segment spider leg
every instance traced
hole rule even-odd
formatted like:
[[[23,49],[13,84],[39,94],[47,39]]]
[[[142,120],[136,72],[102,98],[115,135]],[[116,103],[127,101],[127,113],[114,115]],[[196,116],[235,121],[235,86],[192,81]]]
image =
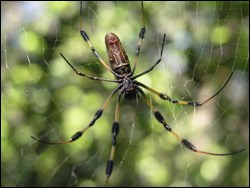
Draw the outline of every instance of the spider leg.
[[[140,53],[140,49],[141,43],[145,35],[146,30],[145,23],[145,18],[144,14],[143,1],[141,1],[142,13],[142,27],[141,30],[140,28],[139,39],[136,50],[136,56],[133,69],[131,75],[133,75],[136,68],[138,62],[138,58]]]
[[[233,73],[232,71],[229,77],[223,86],[213,95],[204,101],[202,102],[188,101],[184,101],[172,99],[166,94],[162,93],[159,92],[141,83],[136,81],[134,81],[135,84],[142,87],[146,89],[152,93],[160,97],[161,99],[170,101],[171,102],[175,104],[187,105],[194,106],[201,106],[203,105],[212,99],[216,96],[222,91],[229,81],[231,78]]]
[[[67,59],[66,59],[62,53],[60,53],[60,54],[67,63],[74,71],[77,75],[85,77],[90,79],[95,80],[110,82],[114,82],[118,83],[119,82],[118,80],[114,80],[102,78],[94,76],[90,76],[86,75],[85,74],[78,71],[72,66],[74,65],[71,65]]]
[[[123,91],[121,91],[118,96],[116,105],[115,116],[115,120],[112,127],[112,146],[109,161],[108,159],[106,170],[106,178],[105,187],[107,186],[109,178],[111,175],[113,168],[113,163],[115,152],[116,138],[119,132],[120,123],[119,122],[120,110],[120,106],[121,96],[123,93]]]
[[[160,58],[155,62],[153,66],[152,66],[147,70],[135,76],[131,77],[131,80],[134,80],[139,77],[153,70],[161,61],[164,47],[166,36],[166,34],[164,34],[162,44],[161,53],[160,54]]]
[[[103,112],[108,105],[111,100],[116,92],[120,89],[121,89],[122,85],[123,84],[119,84],[118,86],[111,94],[100,109],[96,112],[94,117],[89,124],[80,131],[76,132],[68,141],[50,142],[49,142],[42,140],[36,138],[32,136],[30,137],[37,141],[42,143],[54,145],[61,144],[68,144],[80,138],[84,132],[88,130],[89,128],[95,124],[96,120],[97,120],[102,116]]]
[[[183,138],[168,125],[165,120],[161,113],[157,110],[155,108],[152,103],[148,99],[143,91],[138,87],[137,88],[138,90],[142,96],[146,103],[154,114],[157,121],[161,123],[167,131],[168,131],[184,146],[188,149],[192,151],[193,152],[195,152],[203,154],[218,156],[222,156],[231,155],[244,151],[246,149],[241,149],[237,151],[228,153],[222,153],[222,154],[203,151],[199,150],[189,141],[187,139]]]
[[[98,52],[96,50],[92,44],[89,39],[89,37],[86,32],[83,28],[82,13],[82,2],[81,0],[80,9],[80,33],[85,41],[87,42],[89,46],[93,53],[103,66],[113,74],[118,77],[120,77],[120,75],[113,71],[107,64],[100,56]]]

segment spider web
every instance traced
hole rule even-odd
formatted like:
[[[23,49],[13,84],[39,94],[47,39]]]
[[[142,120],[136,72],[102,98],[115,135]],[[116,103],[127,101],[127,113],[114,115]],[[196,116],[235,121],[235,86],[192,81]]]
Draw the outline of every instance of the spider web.
[[[84,134],[82,138],[70,145],[52,146],[37,143],[30,138],[31,135],[46,140],[55,141],[68,139],[89,122],[114,88],[115,84],[89,80],[76,76],[60,55],[60,51],[80,71],[90,75],[108,78],[113,78],[96,59],[87,45],[79,34],[79,2],[2,2],[1,11],[1,84],[1,144],[2,186],[104,186],[106,162],[109,158],[111,146],[111,126],[114,120],[115,98],[110,104],[96,124]],[[248,99],[249,83],[248,77],[249,45],[249,2],[144,2],[147,35],[142,43],[140,55],[136,73],[142,72],[152,65],[159,57],[163,34],[167,35],[162,61],[152,72],[141,77],[138,80],[160,92],[166,93],[174,99],[185,100],[204,101],[221,88],[233,70],[234,73],[230,81],[220,94],[202,107],[198,108],[171,104],[145,91],[154,105],[163,115],[170,126],[181,135],[189,140],[201,150],[222,153],[234,151],[248,146],[249,103]],[[121,129],[117,139],[114,170],[110,180],[109,186],[249,186],[249,158],[248,152],[226,157],[217,157],[196,154],[188,151],[156,121],[142,99],[134,101],[122,101],[120,119]],[[140,2],[83,2],[83,24],[93,44],[103,59],[107,60],[104,38],[105,34],[112,31],[119,36],[133,65],[138,36],[141,25]]]

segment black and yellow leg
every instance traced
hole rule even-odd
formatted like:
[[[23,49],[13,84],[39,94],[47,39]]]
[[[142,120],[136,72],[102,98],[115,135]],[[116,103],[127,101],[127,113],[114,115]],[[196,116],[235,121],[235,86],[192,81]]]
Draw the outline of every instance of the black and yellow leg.
[[[107,162],[106,173],[106,178],[105,187],[107,186],[110,175],[111,176],[113,168],[113,163],[115,152],[116,138],[119,132],[120,125],[119,121],[120,113],[120,104],[121,96],[123,92],[120,92],[118,97],[117,100],[115,112],[115,120],[112,127],[112,146],[109,161]]]
[[[145,23],[145,18],[144,14],[143,1],[141,1],[142,15],[142,27],[141,30],[140,28],[139,39],[136,50],[136,55],[134,63],[134,67],[132,71],[132,75],[131,73],[132,76],[136,68],[138,62],[138,58],[140,53],[140,49],[141,43],[145,35],[146,30]]]
[[[241,149],[237,151],[229,153],[225,153],[221,154],[208,152],[202,151],[197,149],[191,142],[184,138],[183,138],[168,125],[165,120],[161,113],[155,109],[155,108],[152,104],[148,99],[143,91],[139,88],[138,89],[138,90],[149,107],[154,114],[155,117],[157,121],[161,123],[167,131],[169,131],[178,141],[182,143],[182,145],[186,147],[188,149],[194,152],[210,155],[220,156],[231,155],[244,151],[246,149]]]
[[[98,59],[103,66],[117,77],[120,77],[120,75],[119,75],[112,70],[107,64],[100,56],[96,50],[95,49],[91,42],[90,43],[89,37],[85,30],[83,28],[82,12],[82,2],[81,0],[80,9],[80,33],[85,41],[87,42],[90,48],[93,53]]]
[[[48,142],[43,140],[38,139],[32,136],[30,137],[37,141],[42,143],[55,145],[60,144],[67,144],[72,142],[80,138],[84,132],[88,130],[89,128],[95,124],[96,120],[97,120],[102,116],[103,112],[106,108],[116,92],[122,87],[121,83],[112,93],[108,98],[100,109],[96,112],[94,117],[89,124],[80,131],[76,132],[68,141],[52,142]]]
[[[131,77],[131,80],[134,80],[139,77],[153,70],[161,61],[164,47],[166,36],[166,34],[164,34],[162,44],[160,55],[159,59],[155,62],[153,66],[150,67],[150,68],[143,72],[135,76]]]
[[[171,102],[175,104],[187,105],[194,106],[201,106],[203,105],[212,99],[222,91],[229,81],[232,76],[233,72],[232,71],[229,77],[223,86],[213,95],[206,100],[202,102],[189,101],[185,101],[172,99],[166,94],[161,93],[141,83],[136,81],[134,81],[135,84],[142,87],[146,89],[152,93],[160,97],[161,99],[170,101]]]
[[[60,54],[67,63],[74,71],[77,75],[85,77],[93,80],[104,81],[109,82],[113,82],[117,83],[119,82],[118,80],[114,80],[103,78],[98,77],[94,76],[90,76],[86,75],[85,74],[78,71],[72,66],[74,65],[71,65],[67,59],[66,59],[62,53],[60,53]]]

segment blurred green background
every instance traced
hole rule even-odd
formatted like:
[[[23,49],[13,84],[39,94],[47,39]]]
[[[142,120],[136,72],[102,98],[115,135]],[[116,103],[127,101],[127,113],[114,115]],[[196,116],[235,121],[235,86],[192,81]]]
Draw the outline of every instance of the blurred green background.
[[[110,179],[109,186],[249,186],[249,66],[249,2],[240,2],[144,2],[146,26],[146,36],[142,43],[137,73],[147,69],[158,59],[163,35],[168,34],[161,64],[153,71],[137,80],[161,92],[168,93],[173,99],[204,101],[215,93],[225,82],[232,71],[234,71],[232,78],[221,94],[202,107],[198,108],[170,104],[146,92],[150,99],[163,115],[168,123],[175,130],[190,141],[201,150],[219,153],[225,153],[243,148],[247,148],[245,152],[233,156],[217,157],[193,153],[187,150],[155,120],[150,111],[141,99],[137,101],[121,101],[121,128],[117,140],[114,171]],[[79,34],[79,2],[1,2],[1,9],[1,167],[1,186],[103,186],[105,181],[105,170],[111,147],[111,126],[114,120],[115,98],[100,119],[77,141],[69,145],[51,146],[38,143],[31,139],[31,135],[41,139],[52,141],[67,140],[76,132],[88,124],[114,88],[115,84],[89,80],[76,75],[60,56],[60,51],[79,70],[89,75],[93,75],[113,79],[112,75],[104,69],[94,56],[86,43]],[[114,32],[119,36],[133,66],[139,30],[141,26],[141,2],[83,2],[83,25],[93,44],[103,59],[107,61],[104,37],[107,32]]]

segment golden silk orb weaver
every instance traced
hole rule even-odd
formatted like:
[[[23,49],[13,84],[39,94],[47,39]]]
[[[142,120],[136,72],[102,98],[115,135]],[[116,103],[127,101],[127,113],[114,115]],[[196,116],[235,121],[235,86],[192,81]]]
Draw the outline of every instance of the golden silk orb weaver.
[[[94,76],[90,76],[78,71],[67,59],[61,52],[60,54],[65,61],[73,70],[78,75],[92,80],[117,83],[116,87],[109,96],[99,110],[98,109],[91,121],[79,131],[74,134],[68,141],[50,142],[38,139],[32,136],[35,140],[42,143],[55,145],[60,144],[69,144],[79,139],[88,129],[94,125],[96,121],[100,118],[112,99],[117,94],[117,99],[115,110],[115,119],[112,128],[112,143],[109,160],[108,160],[106,168],[106,178],[105,185],[106,187],[113,170],[115,154],[116,142],[120,127],[120,103],[123,95],[125,100],[134,100],[140,96],[143,98],[147,105],[154,115],[155,119],[172,135],[186,148],[193,152],[209,155],[220,156],[233,155],[243,151],[246,149],[240,149],[240,150],[228,153],[216,153],[203,151],[198,149],[189,141],[181,136],[175,131],[171,127],[165,120],[163,116],[154,106],[142,89],[144,89],[159,97],[163,100],[166,100],[174,104],[187,105],[195,107],[199,107],[210,101],[222,91],[230,80],[233,74],[232,71],[225,83],[217,92],[207,99],[202,102],[189,101],[185,101],[173,99],[168,95],[157,91],[136,80],[138,78],[150,72],[161,62],[165,44],[166,34],[163,35],[163,36],[159,58],[155,61],[153,65],[146,70],[136,75],[134,75],[138,62],[138,58],[140,54],[141,44],[145,36],[146,30],[145,23],[143,2],[141,2],[142,20],[142,26],[139,32],[139,38],[136,49],[134,64],[132,68],[128,57],[124,49],[120,40],[117,35],[111,32],[106,34],[105,38],[105,42],[109,61],[109,65],[103,60],[91,42],[89,37],[83,26],[82,19],[82,1],[80,7],[80,33],[84,40],[88,45],[94,55],[103,66],[103,67],[114,75],[115,79],[108,79]]]

